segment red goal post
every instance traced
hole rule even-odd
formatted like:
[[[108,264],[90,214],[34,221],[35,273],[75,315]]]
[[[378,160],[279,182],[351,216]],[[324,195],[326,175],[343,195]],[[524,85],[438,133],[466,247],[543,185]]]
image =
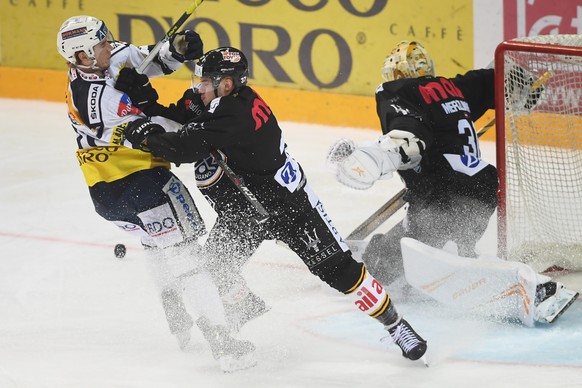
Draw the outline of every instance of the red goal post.
[[[500,181],[498,216],[498,251],[500,257],[526,262],[539,271],[554,266],[575,270],[582,270],[582,35],[548,35],[515,39],[501,43],[495,51],[496,123],[497,165]]]

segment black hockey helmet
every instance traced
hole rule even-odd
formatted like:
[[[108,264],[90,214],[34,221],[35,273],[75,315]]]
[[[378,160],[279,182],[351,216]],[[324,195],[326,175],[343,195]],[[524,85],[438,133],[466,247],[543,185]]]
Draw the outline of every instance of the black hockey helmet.
[[[218,88],[221,79],[228,75],[234,80],[235,90],[247,84],[248,73],[248,62],[242,51],[232,47],[221,47],[207,52],[205,55],[200,58],[195,67],[193,77],[202,78],[211,78],[214,89]]]

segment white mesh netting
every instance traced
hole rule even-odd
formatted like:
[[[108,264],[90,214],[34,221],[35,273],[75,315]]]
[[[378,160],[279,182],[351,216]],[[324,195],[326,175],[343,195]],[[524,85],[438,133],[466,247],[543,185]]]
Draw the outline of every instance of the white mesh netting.
[[[554,264],[569,269],[582,269],[582,35],[549,35],[516,39],[516,41],[548,45],[578,47],[578,54],[563,55],[555,52],[522,51],[513,49],[504,52],[505,72],[505,135],[506,173],[505,178],[506,200],[506,243],[507,257],[527,262],[540,271]]]

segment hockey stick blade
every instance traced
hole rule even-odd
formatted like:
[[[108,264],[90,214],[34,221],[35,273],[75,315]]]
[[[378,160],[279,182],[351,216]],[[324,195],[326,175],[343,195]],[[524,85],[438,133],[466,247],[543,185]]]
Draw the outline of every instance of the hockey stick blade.
[[[174,24],[166,33],[162,39],[156,43],[156,44],[142,62],[136,69],[139,74],[143,74],[145,70],[158,54],[163,44],[171,39],[172,36],[175,35],[178,30],[203,2],[203,0],[194,0],[193,2]]]

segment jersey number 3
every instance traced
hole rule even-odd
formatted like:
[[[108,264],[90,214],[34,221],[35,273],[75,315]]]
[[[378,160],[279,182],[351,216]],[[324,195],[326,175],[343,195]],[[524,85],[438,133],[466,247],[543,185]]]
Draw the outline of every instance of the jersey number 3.
[[[476,131],[472,122],[466,119],[462,119],[458,121],[458,130],[459,134],[467,136],[467,142],[468,144],[463,147],[465,155],[475,157],[476,159],[480,159],[480,152],[477,140],[477,136]]]

